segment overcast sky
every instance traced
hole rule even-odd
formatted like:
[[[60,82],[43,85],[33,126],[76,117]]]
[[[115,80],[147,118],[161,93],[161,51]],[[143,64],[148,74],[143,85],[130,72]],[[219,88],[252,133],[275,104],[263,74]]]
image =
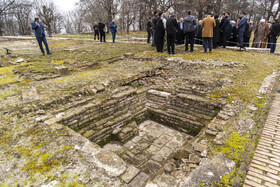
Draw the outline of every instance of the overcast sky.
[[[56,5],[58,5],[61,10],[66,11],[74,9],[75,5],[75,2],[79,1],[77,0],[52,0],[54,1]]]

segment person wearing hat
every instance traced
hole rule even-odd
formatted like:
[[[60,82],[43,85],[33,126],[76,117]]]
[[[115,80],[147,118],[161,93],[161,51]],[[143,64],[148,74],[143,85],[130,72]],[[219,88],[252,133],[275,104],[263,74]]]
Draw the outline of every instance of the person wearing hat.
[[[237,38],[237,33],[238,35],[236,27],[236,22],[233,20],[230,21],[232,27],[231,28],[231,33],[229,41],[230,41],[229,45],[232,46],[237,46],[237,41],[238,43]]]
[[[269,30],[269,26],[265,19],[261,19],[259,24],[257,26],[254,33],[254,40],[252,46],[252,47],[259,48],[266,48],[266,44],[268,39],[268,35],[270,31]]]

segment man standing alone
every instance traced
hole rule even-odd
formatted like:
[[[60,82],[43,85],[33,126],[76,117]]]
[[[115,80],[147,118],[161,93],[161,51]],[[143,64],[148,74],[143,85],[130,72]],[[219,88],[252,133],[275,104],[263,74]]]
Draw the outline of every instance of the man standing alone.
[[[101,19],[98,26],[98,27],[100,35],[100,42],[102,42],[102,38],[105,43],[106,41],[106,36],[105,32],[104,28],[105,30],[105,25],[102,21]]]
[[[94,27],[94,40],[96,40],[96,36],[97,37],[99,41],[99,31],[97,22],[95,22],[93,29]]]
[[[277,40],[280,34],[280,24],[278,19],[275,19],[275,21],[272,25],[270,36],[270,49],[271,47],[270,53],[274,53],[275,52]]]
[[[203,28],[202,32],[203,44],[204,49],[204,53],[207,53],[207,48],[209,48],[209,53],[213,52],[212,51],[212,47],[213,45],[212,41],[213,35],[213,30],[215,26],[216,28],[216,23],[214,19],[211,17],[211,13],[208,13],[207,17],[203,19],[202,24],[202,28]]]
[[[117,26],[115,22],[115,20],[112,20],[111,24],[110,22],[110,31],[112,35],[113,44],[114,42],[115,44],[115,40],[117,31]]]
[[[183,23],[184,27],[184,31],[186,39],[185,47],[185,51],[188,51],[188,44],[190,41],[190,45],[191,49],[190,52],[193,52],[194,41],[195,31],[196,20],[194,16],[191,15],[191,11],[189,9],[188,14],[188,16],[184,18],[184,22]]]
[[[147,35],[148,33],[147,39],[147,43],[150,43],[150,39],[152,34],[152,20],[150,17],[149,20],[147,23]]]
[[[238,40],[240,49],[241,51],[241,47],[242,48],[246,49],[245,48],[243,45],[244,36],[244,32],[245,32],[248,19],[247,20],[246,14],[244,11],[241,15],[242,19],[240,21],[237,26],[238,32]]]
[[[166,29],[167,33],[167,42],[168,50],[168,54],[171,54],[170,48],[170,46],[172,50],[172,54],[175,54],[175,43],[177,28],[177,19],[176,21],[175,16],[171,16],[167,21]]]
[[[50,50],[49,50],[45,34],[44,26],[43,28],[42,22],[40,22],[39,18],[35,18],[35,20],[31,23],[31,27],[34,31],[35,29],[35,35],[41,50],[43,56],[44,54],[45,56],[45,52],[43,48],[42,42],[44,43],[47,53],[47,54],[51,54]]]

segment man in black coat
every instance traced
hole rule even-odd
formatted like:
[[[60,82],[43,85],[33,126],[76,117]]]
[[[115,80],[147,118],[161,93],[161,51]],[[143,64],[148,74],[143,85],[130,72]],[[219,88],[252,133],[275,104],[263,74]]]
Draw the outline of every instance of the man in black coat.
[[[195,17],[191,15],[191,10],[189,10],[188,13],[187,17],[184,18],[184,31],[186,39],[185,47],[185,51],[188,51],[188,43],[190,43],[190,46],[191,50],[189,51],[193,52],[194,41],[195,35],[195,28],[197,24],[196,21]]]
[[[99,27],[96,21],[95,24],[93,28],[94,30],[94,39],[95,41],[97,37],[99,41]]]
[[[154,16],[152,20],[152,35],[153,33],[152,42],[152,46],[155,46],[155,37],[156,27],[158,22],[160,18],[158,14],[158,11],[154,11]]]
[[[227,42],[227,40],[228,42],[231,35],[232,25],[230,23],[230,18],[229,20],[230,13],[226,12],[228,13],[225,13],[225,18],[223,22],[223,23],[220,28],[221,28],[222,36],[222,44],[224,48],[226,48]]]
[[[184,19],[182,17],[178,23],[177,34],[177,44],[179,45],[184,44],[184,36],[183,23]]]
[[[177,21],[175,17],[175,16],[172,15],[167,21],[166,26],[167,38],[168,54],[171,54],[171,52],[170,47],[172,50],[172,54],[176,54],[175,53],[175,43],[177,28]]]
[[[147,23],[147,32],[148,36],[147,39],[147,43],[150,43],[150,39],[152,34],[152,20],[150,17],[149,20]]]
[[[98,26],[98,27],[100,35],[100,41],[101,43],[103,38],[103,42],[106,42],[106,36],[105,32],[104,28],[105,30],[105,25],[102,21],[101,19]]]
[[[270,49],[270,53],[274,53],[275,52],[277,40],[280,34],[280,24],[278,19],[275,19],[275,21],[272,25],[270,36],[270,42],[271,42],[270,47],[271,51]]]
[[[202,28],[201,23],[202,25],[202,20],[199,20],[198,23],[197,27],[196,25],[195,34],[195,44],[203,45],[202,44]]]
[[[155,43],[157,51],[158,52],[163,52],[164,38],[165,32],[164,23],[163,25],[163,20],[164,18],[160,19],[159,19],[157,24],[156,27],[154,38],[155,38]],[[163,13],[159,13],[159,18],[162,14]]]
[[[220,39],[220,24],[218,19],[219,17],[220,16],[216,15],[214,17],[216,23],[216,27],[213,28],[213,48],[216,49],[218,47]]]

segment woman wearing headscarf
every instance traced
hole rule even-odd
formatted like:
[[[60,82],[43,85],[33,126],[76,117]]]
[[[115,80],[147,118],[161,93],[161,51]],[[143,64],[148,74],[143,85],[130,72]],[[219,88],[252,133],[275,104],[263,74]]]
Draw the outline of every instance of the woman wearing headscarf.
[[[216,27],[214,27],[213,32],[213,47],[215,50],[218,46],[220,39],[220,23],[218,18],[220,17],[217,15],[215,15],[214,18],[216,23]]]
[[[164,37],[165,33],[166,23],[164,23],[164,19],[166,22],[166,19],[162,17],[161,18],[162,14],[163,13],[159,13],[160,18],[157,23],[156,27],[155,36],[155,43],[157,51],[158,52],[163,52],[164,41]]]
[[[254,33],[254,40],[252,46],[252,47],[259,48],[266,48],[268,37],[269,32],[270,32],[269,30],[269,26],[267,22],[266,23],[265,19],[261,19],[259,24],[258,24]]]

